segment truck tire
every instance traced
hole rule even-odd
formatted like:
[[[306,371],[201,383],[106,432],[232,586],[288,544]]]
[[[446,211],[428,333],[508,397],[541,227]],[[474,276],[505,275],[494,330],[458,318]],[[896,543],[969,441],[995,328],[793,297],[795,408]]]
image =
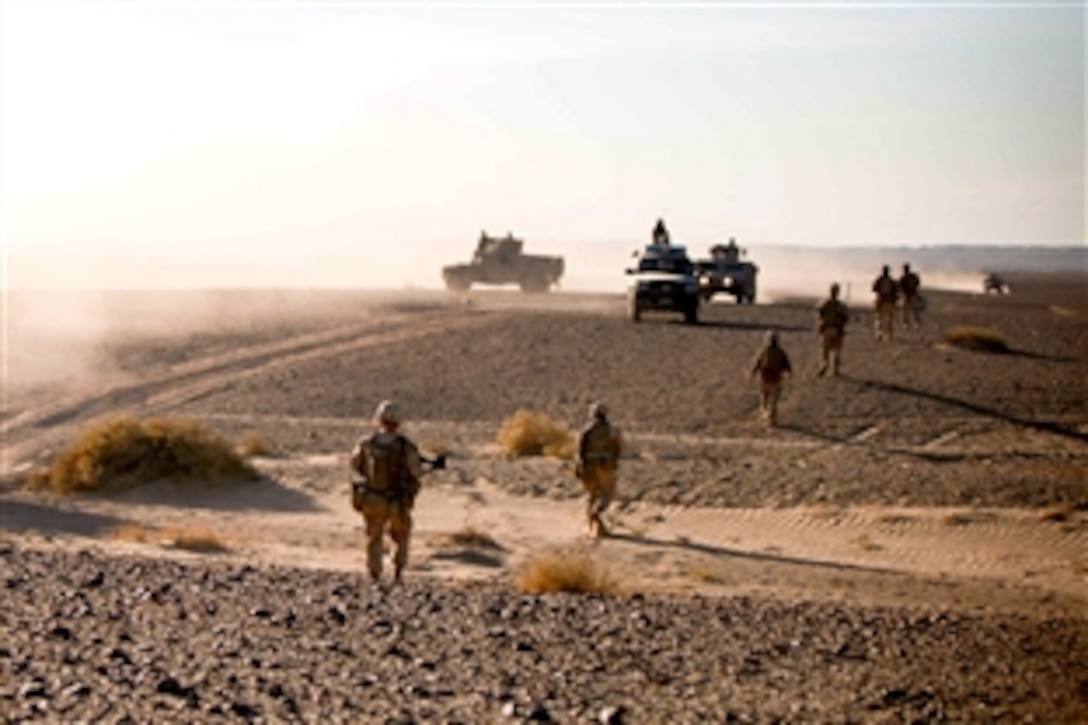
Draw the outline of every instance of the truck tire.
[[[471,282],[463,277],[457,276],[447,276],[445,279],[445,284],[448,291],[455,292],[461,292],[468,291],[471,286]]]
[[[636,297],[629,302],[629,316],[632,322],[639,323],[641,320],[641,308]]]
[[[698,316],[699,302],[698,298],[694,298],[684,309],[684,323],[693,325],[698,323]]]

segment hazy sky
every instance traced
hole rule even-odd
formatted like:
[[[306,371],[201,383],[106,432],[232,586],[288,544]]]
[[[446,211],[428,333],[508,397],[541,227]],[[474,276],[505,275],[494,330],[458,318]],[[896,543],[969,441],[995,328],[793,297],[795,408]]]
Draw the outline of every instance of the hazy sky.
[[[81,4],[0,2],[3,243],[7,286],[318,285],[436,286],[441,264],[467,259],[481,228],[525,237],[529,251],[565,253],[569,269],[599,266],[648,237],[654,218],[664,215],[677,239],[699,249],[731,236],[758,244],[1084,244],[1085,234],[1085,7],[1083,2],[571,3],[415,4],[204,2]]]

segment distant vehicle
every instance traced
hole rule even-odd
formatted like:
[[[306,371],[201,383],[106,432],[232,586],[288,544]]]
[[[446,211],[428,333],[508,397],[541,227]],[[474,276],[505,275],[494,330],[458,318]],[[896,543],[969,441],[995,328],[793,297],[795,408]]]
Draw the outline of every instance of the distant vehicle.
[[[993,292],[997,294],[1004,294],[1008,292],[1009,288],[1007,284],[1001,276],[995,273],[990,273],[983,279],[983,289],[986,294]]]
[[[743,252],[732,237],[726,245],[716,245],[710,248],[710,258],[695,261],[696,272],[698,276],[702,300],[709,300],[715,293],[726,293],[732,295],[738,303],[754,303],[756,299],[758,265],[741,259]]]
[[[467,264],[456,264],[443,267],[442,271],[445,284],[449,291],[467,291],[474,284],[498,285],[517,284],[525,293],[544,293],[558,283],[564,272],[564,258],[557,256],[545,256],[527,255],[523,253],[523,240],[514,237],[509,233],[504,237],[492,237],[482,232],[472,261]]]
[[[669,311],[681,313],[688,324],[697,324],[700,301],[700,290],[694,267],[687,254],[685,247],[667,244],[649,244],[636,253],[637,265],[625,271],[631,278],[627,291],[629,316],[632,321],[639,322],[644,311]]]

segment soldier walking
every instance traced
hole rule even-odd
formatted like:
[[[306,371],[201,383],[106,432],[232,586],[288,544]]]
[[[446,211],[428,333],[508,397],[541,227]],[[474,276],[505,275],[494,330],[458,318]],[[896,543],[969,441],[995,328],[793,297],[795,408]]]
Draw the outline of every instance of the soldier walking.
[[[876,296],[875,302],[876,316],[876,339],[881,340],[886,339],[890,341],[893,339],[893,330],[895,313],[900,290],[897,281],[890,276],[890,269],[888,265],[884,265],[880,276],[876,278],[872,286],[872,290]]]
[[[845,304],[839,300],[840,287],[839,283],[833,283],[830,288],[830,297],[819,305],[817,309],[818,317],[818,331],[821,337],[822,345],[822,364],[818,372],[819,377],[825,375],[830,370],[831,375],[838,376],[845,333],[845,328],[849,320],[849,311]]]
[[[920,293],[920,278],[918,274],[912,271],[909,264],[903,264],[903,271],[898,283],[902,296],[902,316],[904,328],[921,327],[920,313],[922,304]]]
[[[377,408],[374,419],[379,430],[360,440],[355,447],[351,459],[351,467],[362,479],[353,483],[353,506],[364,518],[367,541],[367,566],[372,582],[379,582],[382,574],[384,533],[388,529],[396,547],[394,555],[394,583],[400,583],[407,561],[412,524],[411,513],[423,473],[421,458],[417,446],[399,431],[402,417],[399,406],[391,401],[383,401]]]
[[[662,218],[658,218],[652,230],[652,243],[660,245],[669,246],[670,244],[670,236],[668,231]]]
[[[749,375],[754,379],[758,378],[760,386],[760,407],[761,415],[771,427],[777,425],[777,407],[784,381],[787,376],[792,376],[792,368],[788,355],[779,344],[777,333],[772,330],[765,334],[765,344],[756,357]]]
[[[608,421],[608,411],[604,403],[596,402],[589,407],[590,422],[580,433],[575,475],[582,481],[588,495],[587,512],[589,535],[596,538],[609,534],[601,518],[614,497],[618,464],[623,447],[622,432]]]

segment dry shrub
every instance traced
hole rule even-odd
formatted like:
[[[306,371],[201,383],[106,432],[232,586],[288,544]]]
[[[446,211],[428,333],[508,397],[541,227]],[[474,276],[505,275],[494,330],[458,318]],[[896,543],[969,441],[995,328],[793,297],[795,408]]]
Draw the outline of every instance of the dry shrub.
[[[131,543],[152,543],[156,541],[161,534],[157,529],[132,524],[128,524],[114,529],[111,533],[111,538],[116,541]]]
[[[981,511],[973,511],[971,512],[955,512],[947,514],[942,518],[942,522],[947,526],[961,526],[980,523],[986,523],[995,519],[995,515],[989,512]]]
[[[1003,335],[997,330],[990,328],[970,326],[954,326],[944,333],[943,342],[959,347],[986,352],[1005,353],[1009,352],[1009,346]]]
[[[576,446],[575,437],[565,424],[554,420],[544,413],[524,410],[520,410],[504,422],[498,434],[498,442],[509,457],[543,455],[568,460],[574,458]]]
[[[200,528],[178,530],[174,529],[168,531],[166,543],[176,548],[201,553],[219,553],[228,551],[227,545],[212,531]]]
[[[1069,520],[1077,509],[1077,505],[1070,502],[1060,503],[1049,506],[1040,510],[1039,515],[1040,520],[1048,522],[1064,522]]]
[[[878,551],[883,549],[883,546],[873,540],[866,534],[862,534],[852,540],[852,543],[863,551]]]
[[[526,563],[518,577],[517,584],[520,591],[527,594],[536,594],[556,592],[615,594],[619,593],[618,583],[586,554],[560,551],[549,551],[534,556]]]
[[[717,585],[723,585],[729,582],[721,572],[714,569],[702,567],[695,567],[686,572],[688,577],[702,584]]]
[[[449,535],[449,542],[454,545],[472,548],[480,548],[500,550],[504,548],[489,534],[479,530],[471,526],[467,526],[461,530],[453,533]]]
[[[219,553],[228,551],[229,547],[211,530],[199,527],[161,529],[136,525],[126,525],[113,530],[111,535],[114,540],[132,543],[153,544],[201,553]]]
[[[35,472],[27,481],[30,486],[63,494],[132,486],[157,480],[192,481],[255,480],[259,475],[234,449],[229,441],[194,421],[167,419],[151,419],[140,421],[128,415],[120,415],[92,423],[71,446],[60,454],[47,470]]]
[[[238,449],[240,455],[247,458],[257,456],[274,456],[277,452],[276,447],[268,437],[260,433],[252,432],[245,435],[241,440],[239,444]]]

